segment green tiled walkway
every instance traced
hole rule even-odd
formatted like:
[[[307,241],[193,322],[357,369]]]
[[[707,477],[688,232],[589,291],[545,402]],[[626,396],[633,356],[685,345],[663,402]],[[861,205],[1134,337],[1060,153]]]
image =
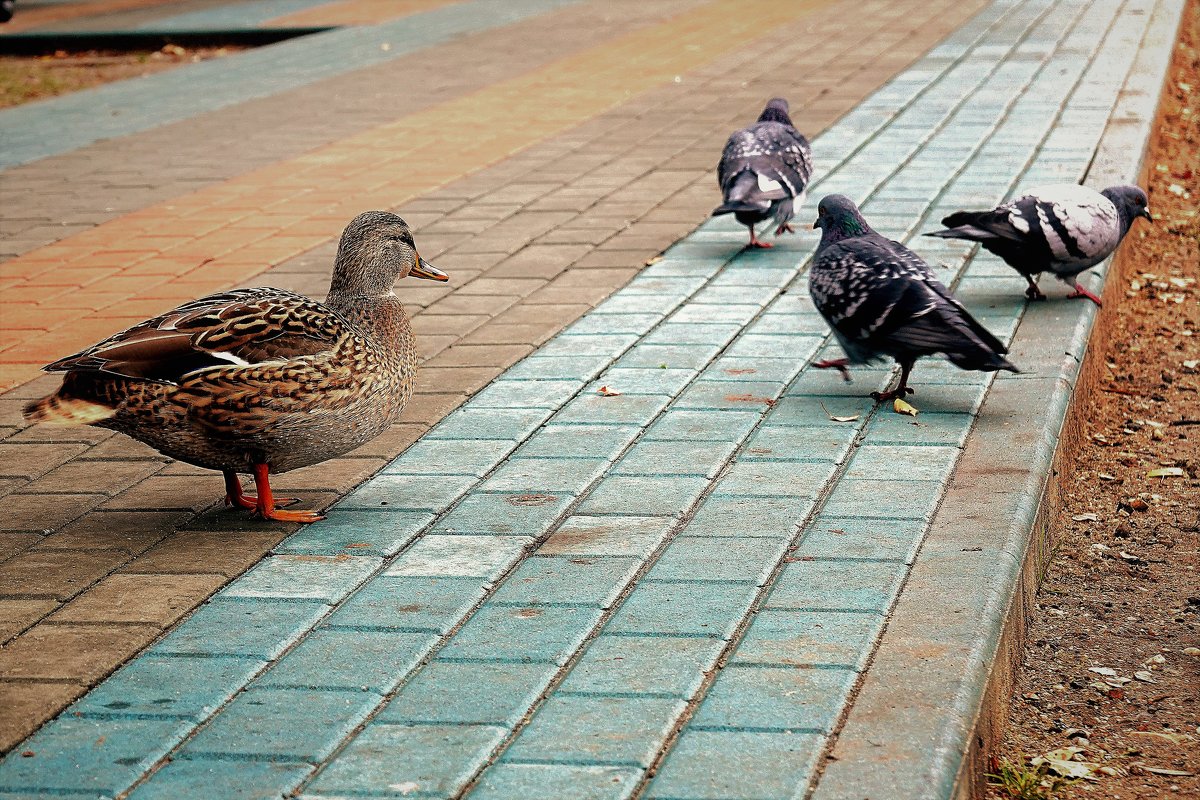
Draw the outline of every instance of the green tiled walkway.
[[[675,246],[617,294],[495,381],[332,511],[328,521],[307,527],[0,763],[0,796],[175,798],[189,796],[298,797],[647,798],[666,800],[801,798],[810,790],[941,500],[985,394],[1011,392],[1037,374],[1000,378],[923,361],[915,372],[917,419],[896,415],[864,397],[891,379],[887,369],[858,370],[851,386],[809,364],[836,351],[808,299],[804,269],[816,240],[809,230],[772,251],[740,252],[745,231],[715,220]],[[849,193],[879,230],[901,239],[928,228],[950,210],[998,201],[1014,187],[1083,177],[1151,20],[1178,14],[1178,0],[1004,0],[996,2],[814,142],[819,182],[809,194]],[[986,325],[1007,339],[1025,312],[1021,279],[996,260],[950,240],[920,240],[916,245]],[[1090,314],[1084,306],[1053,299],[1067,314]]]

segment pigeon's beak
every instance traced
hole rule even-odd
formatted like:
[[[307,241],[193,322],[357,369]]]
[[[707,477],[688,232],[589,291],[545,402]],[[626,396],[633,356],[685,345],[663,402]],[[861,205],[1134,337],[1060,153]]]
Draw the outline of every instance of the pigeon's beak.
[[[822,218],[818,217],[812,224],[812,229],[817,229],[822,227]]]
[[[430,264],[418,256],[416,265],[410,270],[410,276],[420,278],[444,282],[448,281],[448,275]]]
[[[1145,206],[1142,210],[1139,216],[1144,217],[1149,223],[1153,224],[1154,221],[1149,208]]]

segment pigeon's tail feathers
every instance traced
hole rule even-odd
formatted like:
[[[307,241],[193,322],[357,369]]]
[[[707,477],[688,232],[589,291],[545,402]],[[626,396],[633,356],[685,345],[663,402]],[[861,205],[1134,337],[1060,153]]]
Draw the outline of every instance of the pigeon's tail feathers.
[[[943,230],[930,232],[923,234],[926,236],[951,239],[960,239],[980,242],[1000,238],[991,232],[978,228],[972,225],[961,225]]]
[[[982,348],[967,351],[947,352],[947,357],[950,362],[962,369],[989,372],[1004,370],[1015,373],[1022,372],[1002,355]]]
[[[789,222],[794,216],[794,201],[791,197],[775,202],[773,210],[774,214],[774,219],[777,226],[783,226]]]
[[[724,195],[724,202],[713,211],[713,216],[738,212],[765,211],[770,208],[772,200],[764,196],[760,190],[758,174],[750,170],[743,170],[729,184]]]

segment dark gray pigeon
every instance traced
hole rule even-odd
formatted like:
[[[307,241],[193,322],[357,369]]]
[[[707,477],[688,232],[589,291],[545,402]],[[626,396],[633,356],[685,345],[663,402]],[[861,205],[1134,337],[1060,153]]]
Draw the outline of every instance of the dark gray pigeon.
[[[770,100],[756,123],[731,135],[724,149],[718,168],[718,180],[725,201],[713,211],[713,216],[731,213],[750,230],[749,247],[772,247],[770,243],[760,241],[756,236],[755,225],[771,217],[777,225],[775,235],[795,231],[789,223],[798,207],[802,205],[812,172],[811,144],[795,128],[789,116],[787,101],[779,97]]]
[[[902,369],[896,389],[871,395],[878,400],[899,399],[914,391],[906,386],[911,369],[919,357],[942,353],[959,368],[983,371],[1020,371],[1003,356],[1008,352],[1004,345],[978,323],[936,278],[928,265],[908,248],[873,231],[849,198],[834,194],[821,199],[814,228],[823,228],[822,236],[811,265],[809,287],[814,303],[831,327],[847,358],[815,362],[813,367],[838,369],[849,382],[848,364],[870,363],[886,355],[895,359]]]
[[[1029,285],[1025,293],[1030,300],[1046,299],[1034,280],[1043,272],[1049,272],[1075,289],[1070,298],[1087,298],[1101,306],[1101,299],[1078,283],[1077,275],[1104,260],[1117,248],[1138,216],[1151,221],[1146,192],[1135,185],[1120,185],[1107,188],[1100,192],[1073,183],[1036,188],[1017,198],[985,212],[959,211],[941,220],[946,229],[925,235],[979,242],[988,251],[998,256],[1026,278]]]

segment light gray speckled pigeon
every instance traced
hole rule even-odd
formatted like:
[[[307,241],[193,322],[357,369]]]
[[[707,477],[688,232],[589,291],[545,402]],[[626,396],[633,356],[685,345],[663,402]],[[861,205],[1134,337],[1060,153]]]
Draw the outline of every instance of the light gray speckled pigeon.
[[[772,247],[770,243],[760,241],[756,236],[755,225],[769,218],[776,220],[776,237],[785,231],[795,232],[789,222],[803,201],[812,172],[811,148],[808,141],[796,130],[789,116],[787,102],[780,97],[770,100],[756,123],[731,135],[724,149],[718,168],[718,180],[725,201],[712,212],[713,216],[734,213],[737,220],[749,228],[750,240],[748,247]]]
[[[1026,278],[1029,285],[1025,293],[1030,300],[1046,299],[1034,280],[1036,276],[1047,271],[1074,288],[1071,298],[1087,298],[1101,306],[1101,299],[1078,283],[1077,275],[1104,260],[1117,248],[1138,216],[1151,221],[1146,192],[1135,185],[1120,185],[1107,188],[1100,192],[1073,183],[1036,188],[1017,198],[988,211],[960,211],[941,220],[947,229],[926,234],[934,237],[963,239],[978,242],[987,250],[998,256]]]
[[[814,367],[838,369],[849,382],[848,364],[869,363],[887,355],[895,359],[902,369],[896,389],[871,395],[878,400],[898,399],[914,391],[906,386],[910,371],[918,357],[941,353],[961,369],[1020,371],[1004,357],[1008,349],[977,322],[934,276],[929,266],[908,248],[873,231],[849,198],[834,194],[821,199],[814,228],[823,228],[822,238],[812,261],[809,286],[814,303],[831,327],[847,358],[815,362]]]

